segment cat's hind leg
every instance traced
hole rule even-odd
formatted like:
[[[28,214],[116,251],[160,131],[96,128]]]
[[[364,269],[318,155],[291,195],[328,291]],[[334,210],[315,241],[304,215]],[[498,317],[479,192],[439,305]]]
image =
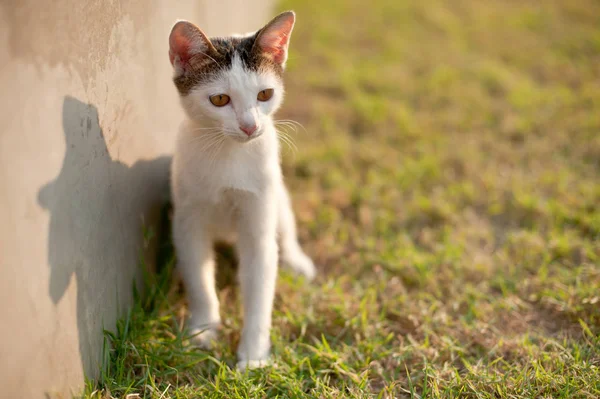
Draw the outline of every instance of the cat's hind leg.
[[[282,263],[293,271],[305,276],[308,280],[312,280],[316,274],[316,269],[312,261],[304,252],[298,242],[295,219],[289,195],[283,183],[278,194],[278,224],[277,228],[279,245]]]

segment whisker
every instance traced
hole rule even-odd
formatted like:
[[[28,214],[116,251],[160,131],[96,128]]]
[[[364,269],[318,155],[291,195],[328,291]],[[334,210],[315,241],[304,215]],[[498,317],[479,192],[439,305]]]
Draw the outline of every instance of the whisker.
[[[225,141],[226,136],[222,136],[220,140],[215,144],[211,147],[215,147],[210,156],[209,161],[209,165],[212,166],[216,160],[218,154],[222,146],[222,145]]]
[[[223,134],[219,132],[210,135],[206,135],[201,137],[197,137],[192,139],[187,142],[189,145],[193,145],[205,143],[209,142],[222,135]]]
[[[202,152],[206,151],[211,148],[214,144],[220,140],[223,136],[222,134],[216,134],[209,137],[207,137],[203,140],[198,140],[194,142],[189,143],[192,144],[204,144],[197,150]]]
[[[296,131],[296,127],[288,124],[279,123],[281,124],[276,124],[276,128],[280,129],[280,130],[285,132],[289,134],[290,132],[290,131],[295,133]]]
[[[215,135],[216,134],[220,134],[221,132],[221,130],[216,130],[212,131],[202,132],[202,134],[196,136],[191,139],[192,140],[202,139],[207,137],[211,137]]]
[[[286,135],[287,136],[284,136],[286,140],[289,144],[292,149],[293,147],[294,152],[297,152],[298,150],[298,148],[294,141],[291,137]]]
[[[280,120],[276,120],[273,122],[277,125],[280,125],[293,126],[295,131],[299,128],[306,132],[306,128],[299,122],[294,120],[288,119],[282,119]]]
[[[190,130],[192,132],[211,133],[214,132],[219,132],[222,130],[218,128],[213,128],[215,129],[204,129]]]
[[[284,132],[285,131],[276,130],[278,134],[278,138],[287,145],[291,152],[295,155],[298,149],[292,138],[290,137],[288,133]]]

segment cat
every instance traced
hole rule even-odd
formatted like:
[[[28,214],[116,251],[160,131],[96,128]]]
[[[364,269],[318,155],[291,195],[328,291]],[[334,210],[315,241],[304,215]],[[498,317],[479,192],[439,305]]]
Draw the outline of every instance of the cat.
[[[178,134],[171,175],[173,210],[173,235],[178,265],[187,293],[190,313],[189,328],[197,345],[208,349],[216,338],[220,322],[219,305],[215,284],[215,263],[212,244],[217,240],[235,241],[239,260],[239,277],[242,296],[244,323],[237,352],[238,369],[260,367],[269,363],[271,319],[279,255],[283,264],[311,280],[317,271],[312,261],[302,250],[297,239],[296,224],[289,195],[284,184],[280,164],[280,147],[273,115],[282,104],[284,89],[282,78],[288,54],[288,47],[295,20],[295,12],[288,11],[277,16],[257,32],[242,36],[208,38],[199,28],[187,21],[178,21],[171,30],[169,56],[174,71],[174,80],[186,117]]]

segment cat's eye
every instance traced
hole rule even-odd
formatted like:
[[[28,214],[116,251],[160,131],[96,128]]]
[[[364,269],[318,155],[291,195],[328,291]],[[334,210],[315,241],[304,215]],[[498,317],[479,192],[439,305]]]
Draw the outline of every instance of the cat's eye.
[[[209,98],[211,102],[214,106],[221,107],[225,106],[226,105],[230,102],[230,98],[228,95],[224,94],[217,94],[219,95],[214,95]]]
[[[259,92],[257,98],[259,101],[263,101],[263,102],[267,101],[271,99],[274,93],[274,89],[266,89]]]

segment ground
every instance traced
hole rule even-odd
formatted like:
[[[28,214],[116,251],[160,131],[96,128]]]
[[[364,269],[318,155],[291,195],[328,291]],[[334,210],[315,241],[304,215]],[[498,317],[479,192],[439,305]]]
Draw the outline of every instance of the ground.
[[[272,333],[275,366],[241,375],[233,367],[241,323],[231,250],[220,250],[220,295],[224,324],[216,351],[208,353],[188,347],[181,329],[186,314],[185,301],[168,255],[159,275],[147,275],[147,291],[114,333],[108,333],[101,381],[88,384],[85,398],[124,397],[130,393],[149,398],[340,397],[587,398],[600,398],[600,2],[592,0],[497,1],[331,0],[324,2],[285,0],[278,8],[295,10],[298,18],[288,63],[286,104],[278,117],[302,123],[296,132],[282,123],[298,149],[284,151],[284,172],[293,197],[302,244],[318,265],[319,277],[310,285],[283,271],[278,282]]]

